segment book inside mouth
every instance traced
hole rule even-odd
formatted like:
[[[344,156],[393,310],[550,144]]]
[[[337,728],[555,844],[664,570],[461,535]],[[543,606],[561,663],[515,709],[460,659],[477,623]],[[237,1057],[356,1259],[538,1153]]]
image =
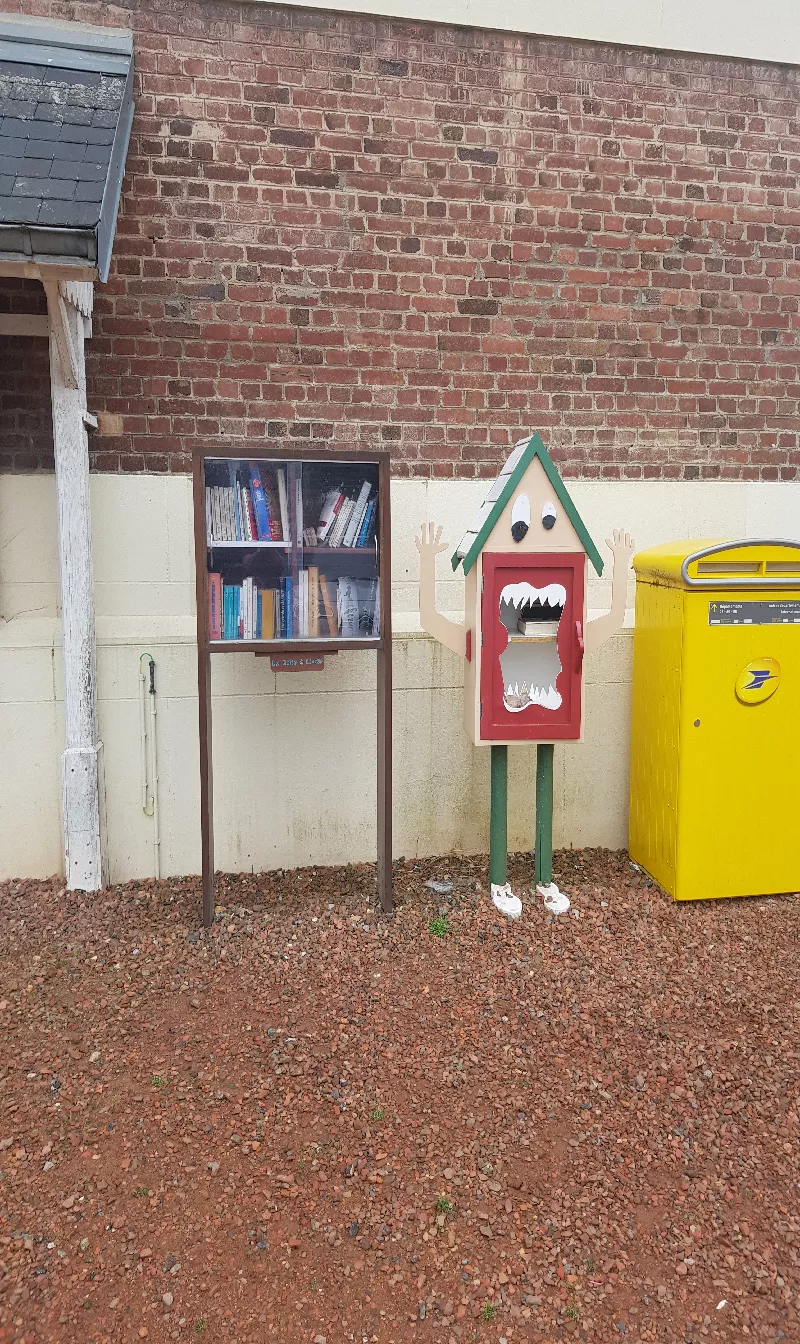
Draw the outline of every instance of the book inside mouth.
[[[558,630],[566,599],[566,589],[558,583],[537,588],[527,582],[504,585],[500,595],[500,619],[509,634],[507,648],[499,655],[504,691],[503,699],[505,708],[511,712],[519,712],[532,705],[538,705],[551,711],[559,708],[563,699],[555,684],[562,667],[558,652]]]

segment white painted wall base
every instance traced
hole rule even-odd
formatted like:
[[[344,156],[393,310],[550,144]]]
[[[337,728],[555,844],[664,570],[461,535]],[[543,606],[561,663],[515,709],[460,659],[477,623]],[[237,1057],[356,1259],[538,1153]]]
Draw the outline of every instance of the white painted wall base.
[[[197,873],[200,861],[198,754],[190,481],[182,477],[97,475],[91,479],[99,734],[103,742],[109,873],[112,882],[153,875],[153,821],[141,812],[139,657],[147,650],[157,662],[161,874]],[[374,654],[349,653],[330,659],[323,673],[273,674],[267,660],[240,653],[212,658],[217,866],[230,871],[366,860],[374,858]],[[0,485],[0,877],[48,875],[62,870],[60,758],[65,745],[54,479],[46,476],[5,476]],[[486,487],[482,482],[395,481],[393,485],[395,836],[396,856],[488,850],[489,752],[469,745],[462,726],[463,663],[419,632],[413,533],[423,519],[440,521],[454,545]],[[629,627],[587,660],[586,742],[556,748],[555,844],[620,846],[626,843],[632,632]],[[614,524],[632,529],[641,547],[680,536],[798,536],[800,485],[573,482],[570,490],[599,548]],[[510,751],[509,838],[511,849],[529,848],[533,831],[535,752],[521,746]],[[442,556],[438,604],[457,618],[463,587]],[[589,608],[603,609],[609,584],[601,579],[590,583]]]

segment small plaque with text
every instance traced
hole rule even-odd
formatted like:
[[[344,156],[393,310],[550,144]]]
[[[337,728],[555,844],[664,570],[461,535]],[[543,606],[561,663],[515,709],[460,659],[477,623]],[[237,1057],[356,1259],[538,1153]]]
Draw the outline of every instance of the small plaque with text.
[[[296,655],[270,655],[270,666],[273,671],[299,671],[322,670],[324,666],[324,654],[298,654]]]

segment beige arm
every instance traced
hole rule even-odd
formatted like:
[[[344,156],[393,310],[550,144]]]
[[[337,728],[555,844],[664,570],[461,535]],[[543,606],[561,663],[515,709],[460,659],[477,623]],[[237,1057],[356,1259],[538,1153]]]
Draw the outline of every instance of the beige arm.
[[[437,554],[447,549],[447,544],[440,541],[442,528],[431,524],[421,526],[421,535],[415,538],[415,544],[420,555],[420,572],[419,593],[420,621],[422,629],[443,645],[461,657],[466,657],[466,631],[464,626],[454,623],[437,611],[435,595],[435,559]]]
[[[631,557],[635,549],[634,539],[624,531],[613,531],[613,540],[607,538],[606,543],[613,555],[612,596],[610,612],[587,623],[585,634],[585,651],[589,653],[598,648],[623,626],[626,608],[628,573]]]

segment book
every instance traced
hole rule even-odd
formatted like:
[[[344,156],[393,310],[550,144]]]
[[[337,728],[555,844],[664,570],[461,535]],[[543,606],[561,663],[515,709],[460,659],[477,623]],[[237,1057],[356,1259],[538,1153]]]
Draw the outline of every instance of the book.
[[[305,624],[305,572],[302,568],[297,575],[297,614],[296,635],[301,638],[306,635]]]
[[[517,621],[517,631],[527,637],[537,637],[541,640],[549,640],[557,638],[559,621],[545,621],[533,620],[522,617]]]
[[[258,535],[251,493],[249,486],[244,486],[242,491],[245,508],[245,515],[247,536],[247,540],[258,540]]]
[[[375,539],[377,531],[379,516],[379,506],[377,496],[373,501],[373,507],[368,526],[366,531],[364,545],[371,545]]]
[[[258,540],[271,540],[270,515],[267,497],[262,483],[261,474],[256,464],[252,463],[248,467],[249,472],[251,495]]]
[[[324,544],[336,518],[341,501],[344,497],[342,490],[338,487],[327,493],[323,499],[316,531],[319,545]]]
[[[286,474],[284,468],[278,468],[276,473],[282,534],[281,539],[285,542],[290,544],[291,540],[288,515],[288,500],[286,482]]]
[[[256,623],[255,638],[259,640],[263,638],[262,629],[263,631],[263,616],[262,593],[257,589],[255,594],[256,610]]]
[[[254,639],[255,626],[254,581],[251,576],[244,580],[242,587],[242,600],[243,610],[242,614],[243,632],[243,638],[250,640]]]
[[[348,498],[345,492],[341,491],[336,504],[334,516],[329,530],[327,536],[327,544],[331,545],[331,538],[336,527],[340,513]]]
[[[319,568],[311,566],[306,570],[308,589],[307,593],[308,611],[308,626],[307,633],[309,637],[314,638],[319,637],[320,632],[319,625]]]
[[[282,518],[276,472],[275,474],[265,471],[262,477],[263,486],[266,496],[269,515],[269,533],[265,539],[276,541],[283,541],[285,536]]]
[[[231,502],[233,517],[233,535],[227,540],[244,540],[244,535],[239,504],[239,485],[235,462],[229,462],[229,470],[230,488],[232,497]]]
[[[209,638],[217,640],[222,637],[221,600],[222,596],[222,579],[220,573],[209,573],[208,578]]]
[[[377,497],[375,496],[369,501],[355,544],[358,548],[366,545],[372,518],[377,506]]]
[[[332,530],[328,544],[332,547],[338,547],[342,545],[342,540],[349,524],[351,514],[355,506],[355,500],[347,496],[342,503],[339,510],[336,523]]]
[[[365,480],[357,497],[341,544],[347,547],[352,547],[361,524],[368,500],[370,491],[370,482]]]
[[[358,506],[354,512],[354,523],[351,524],[350,534],[352,535],[352,539],[349,544],[352,547],[356,547],[361,533],[365,518],[369,509],[370,504],[369,497],[359,510]]]
[[[294,601],[293,580],[291,575],[287,575],[283,580],[284,591],[283,612],[283,637],[289,639],[294,638],[294,614],[293,605]]]
[[[301,470],[297,470],[295,476],[295,499],[296,521],[296,537],[299,541],[302,537],[304,525],[303,518],[303,503],[302,480],[302,474]]]
[[[275,595],[273,589],[261,589],[260,598],[262,614],[261,619],[261,637],[265,639],[271,639],[275,637]]]
[[[321,592],[330,637],[337,637],[339,630],[336,609],[336,595],[331,582],[322,574],[319,581]]]
[[[380,585],[378,580],[373,580],[370,587],[371,624],[368,633],[375,637],[379,636],[380,632]]]
[[[338,581],[338,595],[339,617],[342,638],[358,638],[361,633],[359,622],[359,609],[358,594],[355,580],[347,576],[343,576]]]

